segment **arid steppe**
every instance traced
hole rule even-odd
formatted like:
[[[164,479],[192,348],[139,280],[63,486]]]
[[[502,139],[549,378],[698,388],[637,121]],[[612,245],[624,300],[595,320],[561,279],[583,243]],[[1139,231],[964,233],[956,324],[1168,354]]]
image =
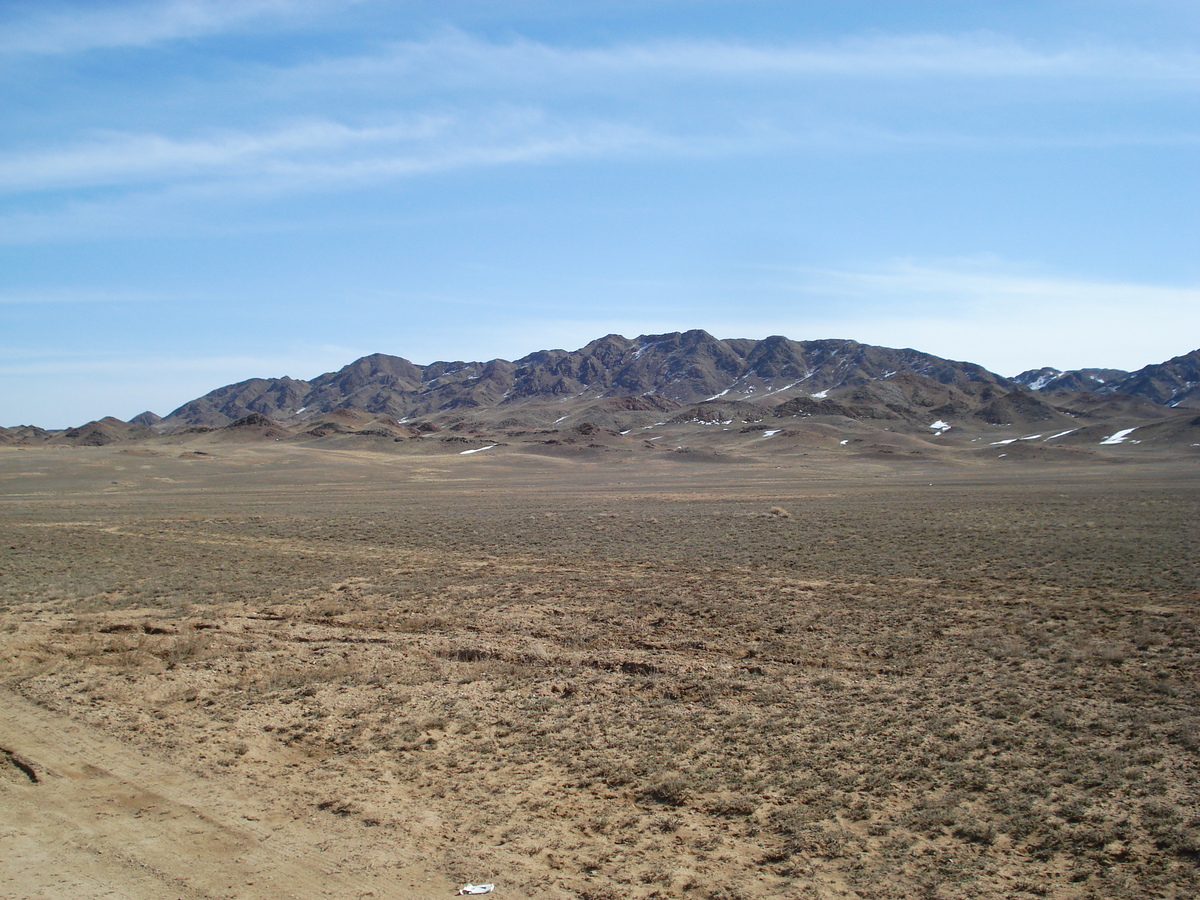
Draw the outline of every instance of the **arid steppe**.
[[[497,447],[486,453],[390,452],[265,443],[207,447],[0,448],[0,897],[439,897],[467,882],[493,882],[502,898],[1185,898],[1200,895],[1200,464],[1195,457],[1072,459],[907,459],[816,451],[737,460],[669,453],[563,459]]]

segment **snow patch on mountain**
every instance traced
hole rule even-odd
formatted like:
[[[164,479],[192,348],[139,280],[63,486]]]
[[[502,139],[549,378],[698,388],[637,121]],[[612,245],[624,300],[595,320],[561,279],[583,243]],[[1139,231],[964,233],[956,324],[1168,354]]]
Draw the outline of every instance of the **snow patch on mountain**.
[[[1103,439],[1100,443],[1103,445],[1112,445],[1119,444],[1128,439],[1129,435],[1137,429],[1137,426],[1127,429],[1121,430]]]

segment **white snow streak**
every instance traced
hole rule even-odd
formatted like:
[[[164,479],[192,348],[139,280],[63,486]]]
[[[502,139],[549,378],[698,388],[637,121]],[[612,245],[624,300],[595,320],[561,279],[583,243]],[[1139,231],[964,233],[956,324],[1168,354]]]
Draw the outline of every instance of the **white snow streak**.
[[[1119,431],[1107,437],[1100,442],[1101,445],[1113,445],[1123,443],[1132,432],[1136,430],[1137,426]]]

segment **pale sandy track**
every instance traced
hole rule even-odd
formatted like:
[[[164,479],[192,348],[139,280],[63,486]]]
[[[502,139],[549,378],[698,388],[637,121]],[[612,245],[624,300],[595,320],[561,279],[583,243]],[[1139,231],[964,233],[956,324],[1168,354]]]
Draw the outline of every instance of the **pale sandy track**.
[[[243,795],[233,786],[198,777],[126,745],[92,728],[36,706],[0,688],[0,780],[0,898],[127,898],[131,900],[174,898],[409,898],[449,896],[453,887],[442,879],[426,880],[418,871],[344,872],[341,842],[284,816],[273,817],[266,797]]]

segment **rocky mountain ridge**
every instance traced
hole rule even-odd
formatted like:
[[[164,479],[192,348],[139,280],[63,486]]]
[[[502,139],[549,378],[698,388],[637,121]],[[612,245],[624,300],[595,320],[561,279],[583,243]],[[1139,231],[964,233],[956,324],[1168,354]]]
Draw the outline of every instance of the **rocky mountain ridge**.
[[[424,367],[384,353],[364,357],[339,370],[306,382],[290,378],[254,379],[220,388],[173,411],[156,426],[160,429],[192,425],[223,426],[255,412],[277,419],[308,418],[349,406],[402,420],[476,408],[513,407],[535,401],[657,396],[681,405],[726,397],[773,405],[796,396],[817,396],[832,389],[863,384],[909,371],[948,385],[983,383],[1013,389],[1018,384],[972,363],[947,360],[915,350],[878,347],[847,340],[794,341],[778,335],[761,340],[718,340],[702,330],[629,338],[610,334],[574,351],[541,350],[514,361],[498,359],[487,362],[437,362]]]
[[[1064,371],[1048,367],[1022,372],[1013,380],[1034,391],[1044,392],[1065,391],[1086,391],[1102,396],[1126,394],[1171,407],[1200,408],[1200,350],[1196,350],[1161,363],[1149,365],[1135,372],[1114,369],[1092,368]]]
[[[736,454],[765,437],[787,434],[796,446],[835,448],[868,444],[916,453],[954,446],[969,450],[1022,442],[1002,455],[1028,454],[1038,441],[1050,449],[1115,447],[1136,429],[1126,448],[1144,443],[1193,455],[1200,446],[1200,407],[1200,350],[1132,373],[1108,369],[1032,370],[1010,380],[969,362],[947,360],[911,349],[893,349],[844,340],[795,341],[785,338],[719,340],[699,330],[637,337],[604,336],[575,351],[543,350],[514,361],[438,362],[424,366],[387,354],[372,354],[309,381],[289,377],[255,378],[216,389],[161,418],[148,410],[128,422],[109,417],[73,429],[50,431],[34,427],[0,428],[0,444],[86,446],[166,440],[203,447],[267,440],[313,442],[327,447],[394,446],[410,442],[462,452],[514,442],[541,453],[548,448],[631,450],[672,449]]]

